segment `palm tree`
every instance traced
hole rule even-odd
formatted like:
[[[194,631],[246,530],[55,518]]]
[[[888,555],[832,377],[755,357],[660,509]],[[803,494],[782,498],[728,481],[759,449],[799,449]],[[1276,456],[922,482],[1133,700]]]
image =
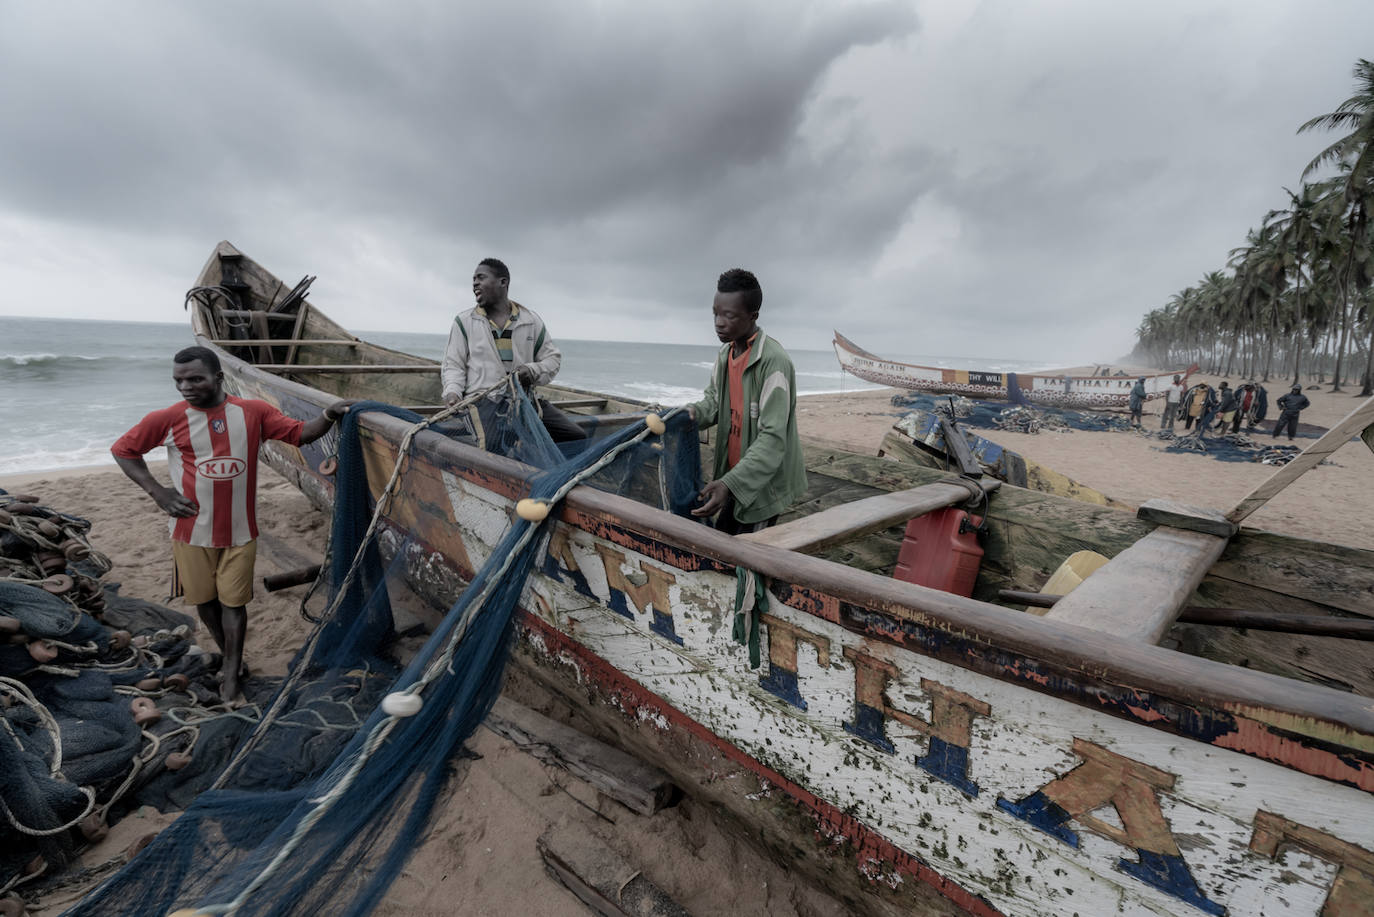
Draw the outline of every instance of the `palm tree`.
[[[1368,186],[1374,178],[1374,62],[1359,58],[1353,70],[1357,92],[1334,111],[1311,119],[1298,128],[1298,133],[1317,129],[1350,131],[1316,156],[1303,171],[1304,178],[1325,164],[1346,163],[1351,168],[1346,178],[1346,198],[1351,203],[1357,195],[1357,189]]]
[[[1326,164],[1341,164],[1347,167],[1343,189],[1344,199],[1351,209],[1347,218],[1352,246],[1362,247],[1367,260],[1369,247],[1369,207],[1374,195],[1374,62],[1359,58],[1354,68],[1355,94],[1342,103],[1335,111],[1313,118],[1298,128],[1299,133],[1316,129],[1349,131],[1316,156],[1304,171],[1304,177]],[[1369,396],[1374,385],[1374,327],[1371,327],[1370,347],[1361,396]]]
[[[1271,211],[1265,218],[1265,224],[1273,227],[1277,232],[1285,269],[1291,267],[1294,284],[1294,294],[1291,311],[1283,318],[1293,335],[1294,385],[1300,385],[1301,360],[1305,331],[1313,327],[1305,310],[1311,303],[1304,304],[1303,291],[1304,267],[1310,279],[1315,262],[1322,229],[1320,201],[1311,185],[1303,184],[1300,195],[1284,189],[1291,199],[1288,209]]]

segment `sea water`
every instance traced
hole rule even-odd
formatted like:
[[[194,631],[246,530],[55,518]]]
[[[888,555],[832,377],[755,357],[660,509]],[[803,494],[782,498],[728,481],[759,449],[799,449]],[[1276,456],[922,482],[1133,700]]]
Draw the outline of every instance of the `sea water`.
[[[171,354],[194,343],[189,324],[86,321],[0,316],[0,474],[114,463],[108,450],[116,438],[149,412],[179,400],[171,379]],[[697,400],[706,385],[719,345],[709,340],[701,344],[638,343],[556,339],[564,357],[558,381],[568,386],[670,406]],[[789,349],[796,371],[796,387],[800,395],[878,388],[842,371],[832,350]],[[395,349],[437,359],[442,356],[447,333],[359,332],[357,336]],[[994,371],[1030,368],[1012,362],[895,354],[889,356],[913,363]]]

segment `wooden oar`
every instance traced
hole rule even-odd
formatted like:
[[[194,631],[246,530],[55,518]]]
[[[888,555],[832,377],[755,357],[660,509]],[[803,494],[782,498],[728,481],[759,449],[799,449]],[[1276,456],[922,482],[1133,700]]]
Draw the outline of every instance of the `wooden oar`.
[[[1238,523],[1348,440],[1374,422],[1374,398],[1368,400],[1253,491],[1224,516],[1218,511],[1157,500],[1149,501],[1138,510],[1138,516],[1160,526],[1112,559],[1052,607],[1045,617],[1085,627],[1108,631],[1124,638],[1157,643],[1177,619],[1187,601],[1224,550]]]

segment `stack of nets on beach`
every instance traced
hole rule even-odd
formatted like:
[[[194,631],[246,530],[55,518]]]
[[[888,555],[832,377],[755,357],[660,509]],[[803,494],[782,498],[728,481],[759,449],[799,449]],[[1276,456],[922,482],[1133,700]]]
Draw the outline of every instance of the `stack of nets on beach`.
[[[1146,427],[1133,427],[1128,416],[1119,413],[1080,411],[1048,406],[1006,406],[1004,402],[976,401],[956,396],[954,401],[959,422],[971,427],[1023,433],[1086,431],[1130,432],[1166,443],[1163,451],[1200,454],[1222,461],[1237,462],[1259,462],[1276,465],[1284,464],[1301,449],[1291,446],[1266,446],[1262,435],[1257,441],[1253,429],[1230,434],[1214,431],[1199,437],[1197,429],[1151,430]],[[949,396],[904,393],[892,396],[893,405],[943,413],[949,417]],[[1298,432],[1300,436],[1320,435],[1321,427],[1309,427]]]
[[[73,916],[164,915],[178,908],[241,915],[364,915],[375,907],[419,840],[466,740],[494,702],[513,642],[514,612],[554,511],[540,522],[538,505],[554,506],[574,484],[585,483],[644,499],[685,515],[701,485],[695,426],[683,410],[668,414],[663,434],[651,433],[644,420],[594,433],[589,440],[559,448],[551,442],[528,399],[519,392],[499,420],[486,423],[486,445],[537,469],[529,481],[536,511],[515,518],[427,641],[408,660],[399,652],[391,600],[411,544],[388,545],[391,565],[382,563],[357,423],[368,412],[381,412],[420,425],[423,418],[402,409],[369,402],[355,406],[340,425],[327,606],[256,727],[235,750],[212,790],[204,793],[127,866],[69,912]],[[377,501],[407,487],[409,436],[391,482]],[[478,902],[457,902],[454,913],[480,911]]]
[[[222,716],[213,675],[219,658],[202,652],[191,643],[192,619],[154,603],[120,596],[118,585],[101,581],[111,571],[108,559],[88,542],[89,522],[44,505],[36,497],[0,493],[0,756],[0,895],[49,887],[70,879],[60,872],[84,845],[104,837],[108,825],[136,806],[179,807],[209,785],[213,773],[202,750],[216,744],[232,746],[246,725],[240,718]]]
[[[1188,452],[1206,455],[1219,461],[1236,462],[1258,462],[1270,465],[1284,465],[1302,451],[1300,447],[1288,445],[1265,445],[1263,440],[1257,441],[1245,433],[1210,433],[1200,437],[1195,430],[1166,438],[1171,440],[1164,450],[1170,452]],[[1165,439],[1164,434],[1158,434],[1159,438]]]

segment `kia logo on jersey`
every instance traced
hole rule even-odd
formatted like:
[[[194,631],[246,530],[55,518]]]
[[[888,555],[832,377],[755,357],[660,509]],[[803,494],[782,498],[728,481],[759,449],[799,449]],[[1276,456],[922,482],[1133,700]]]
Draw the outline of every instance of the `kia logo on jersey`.
[[[197,465],[198,474],[212,480],[227,480],[235,478],[244,472],[246,468],[245,461],[232,457],[213,457],[200,461]]]

